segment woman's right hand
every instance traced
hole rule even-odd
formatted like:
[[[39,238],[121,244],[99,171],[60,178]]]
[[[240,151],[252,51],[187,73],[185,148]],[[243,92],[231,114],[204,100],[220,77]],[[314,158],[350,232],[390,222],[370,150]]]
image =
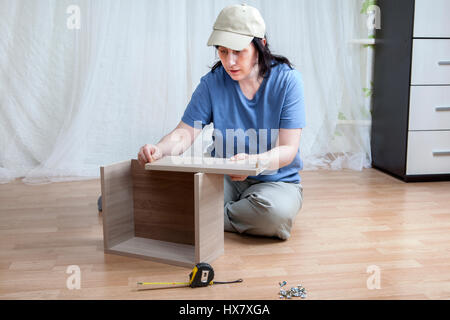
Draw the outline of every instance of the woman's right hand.
[[[141,166],[144,167],[146,163],[150,163],[157,160],[162,158],[163,154],[161,150],[158,146],[149,144],[147,144],[140,148],[138,155],[138,161]]]

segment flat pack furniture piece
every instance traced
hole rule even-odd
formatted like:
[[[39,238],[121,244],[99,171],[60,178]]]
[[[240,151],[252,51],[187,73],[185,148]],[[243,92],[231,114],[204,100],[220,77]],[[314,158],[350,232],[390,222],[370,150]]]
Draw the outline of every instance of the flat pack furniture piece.
[[[227,159],[209,158],[165,157],[152,163],[147,163],[144,170],[135,159],[101,167],[101,180],[104,252],[135,257],[191,268],[199,262],[211,262],[224,252],[224,184],[223,175],[228,174],[257,176],[264,170],[259,163],[252,164],[241,161],[233,162]]]

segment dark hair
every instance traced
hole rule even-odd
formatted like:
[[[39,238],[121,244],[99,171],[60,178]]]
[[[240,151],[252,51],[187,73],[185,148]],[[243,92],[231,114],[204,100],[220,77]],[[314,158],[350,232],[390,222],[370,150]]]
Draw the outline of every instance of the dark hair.
[[[283,63],[288,65],[293,70],[293,66],[291,63],[286,57],[279,55],[272,54],[269,48],[269,45],[267,41],[267,36],[266,39],[266,45],[264,46],[262,42],[262,38],[258,38],[254,37],[252,41],[253,44],[258,53],[258,63],[260,67],[259,72],[260,77],[270,77],[271,68],[275,66]],[[222,65],[220,60],[214,64],[211,68],[213,72]],[[218,47],[216,44],[215,48],[218,49]],[[272,60],[276,60],[273,64]]]

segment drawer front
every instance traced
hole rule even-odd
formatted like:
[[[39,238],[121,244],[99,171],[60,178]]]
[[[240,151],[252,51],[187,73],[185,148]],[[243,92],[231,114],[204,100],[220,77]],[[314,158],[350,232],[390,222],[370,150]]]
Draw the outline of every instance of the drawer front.
[[[406,175],[432,174],[450,174],[450,131],[410,131],[408,134],[408,145],[407,156]]]
[[[442,84],[446,85],[450,84],[450,39],[414,39],[413,42],[412,68],[411,83],[412,85],[435,84]]]
[[[450,10],[450,0],[416,0],[415,3],[414,32],[414,37],[450,37],[450,20],[449,16]]]
[[[409,130],[450,130],[450,86],[411,86],[410,97],[409,126]]]

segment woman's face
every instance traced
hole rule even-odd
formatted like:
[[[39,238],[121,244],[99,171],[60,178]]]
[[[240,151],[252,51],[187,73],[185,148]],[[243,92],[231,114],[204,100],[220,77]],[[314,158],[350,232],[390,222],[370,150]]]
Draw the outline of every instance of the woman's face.
[[[240,51],[236,51],[225,47],[219,46],[218,49],[218,54],[224,68],[231,78],[236,81],[239,81],[247,79],[255,75],[252,72],[258,60],[258,53],[253,44],[251,42],[250,45],[244,49]]]

